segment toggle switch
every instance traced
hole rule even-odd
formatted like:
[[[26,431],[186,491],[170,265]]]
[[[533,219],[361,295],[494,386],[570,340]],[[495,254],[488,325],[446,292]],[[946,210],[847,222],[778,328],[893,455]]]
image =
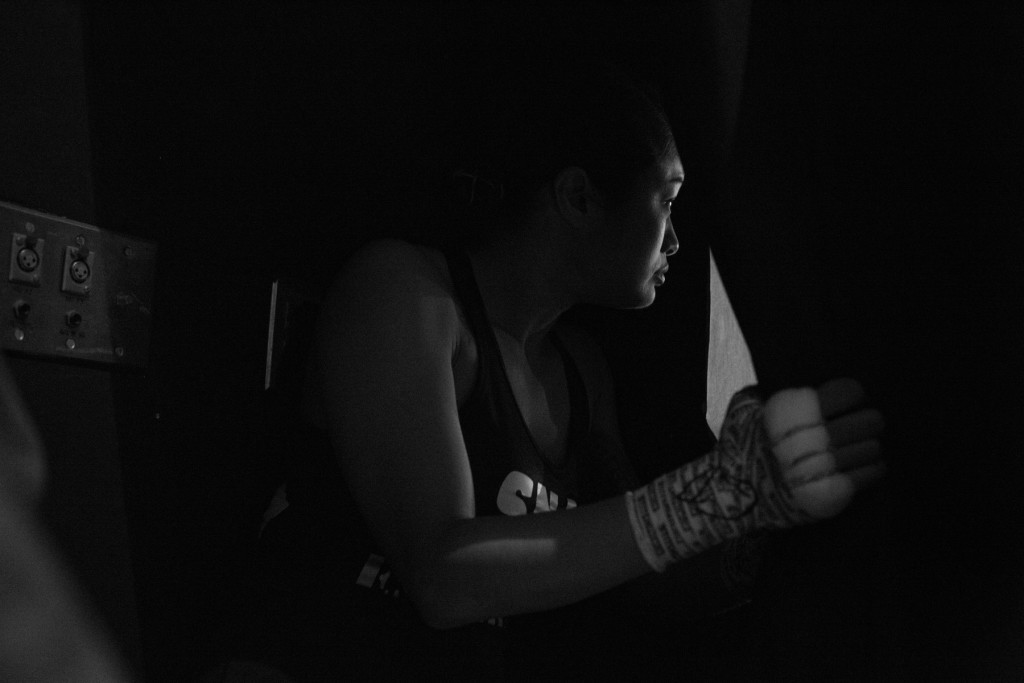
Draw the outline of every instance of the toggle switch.
[[[13,306],[13,313],[16,320],[24,322],[27,320],[31,311],[31,305],[24,300],[18,299]]]
[[[83,319],[81,314],[74,310],[69,310],[65,316],[65,321],[68,327],[72,329],[76,329],[81,326]]]

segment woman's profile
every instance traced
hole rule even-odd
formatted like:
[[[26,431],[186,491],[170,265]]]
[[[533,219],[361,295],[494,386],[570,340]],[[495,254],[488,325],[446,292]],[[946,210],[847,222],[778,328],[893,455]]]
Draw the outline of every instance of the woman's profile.
[[[290,556],[281,571],[270,657],[295,676],[315,678],[333,669],[376,675],[512,678],[542,661],[549,674],[601,669],[600,646],[582,645],[586,624],[627,602],[637,624],[656,602],[686,612],[685,594],[727,593],[736,587],[721,579],[724,548],[765,530],[781,529],[838,514],[856,491],[880,474],[877,413],[855,410],[864,397],[856,383],[843,380],[762,397],[749,390],[736,395],[715,451],[680,454],[681,467],[650,482],[639,482],[620,441],[611,375],[597,344],[562,315],[579,304],[634,310],[655,304],[659,288],[670,282],[680,216],[672,212],[686,175],[667,116],[654,95],[611,68],[588,67],[559,77],[552,71],[528,80],[505,111],[506,122],[453,175],[466,206],[458,243],[438,248],[392,239],[371,241],[348,259],[326,297],[306,379],[304,437],[295,443],[299,465],[288,483],[289,509],[267,527],[267,537]],[[642,665],[649,653],[617,653],[613,661]]]

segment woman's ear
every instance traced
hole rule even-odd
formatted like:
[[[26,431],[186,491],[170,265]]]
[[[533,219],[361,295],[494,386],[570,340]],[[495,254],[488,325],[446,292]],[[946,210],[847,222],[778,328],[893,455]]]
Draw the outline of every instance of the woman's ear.
[[[584,222],[591,214],[595,205],[594,189],[586,172],[578,167],[567,167],[558,173],[553,184],[555,205],[559,214],[563,219],[574,225]]]

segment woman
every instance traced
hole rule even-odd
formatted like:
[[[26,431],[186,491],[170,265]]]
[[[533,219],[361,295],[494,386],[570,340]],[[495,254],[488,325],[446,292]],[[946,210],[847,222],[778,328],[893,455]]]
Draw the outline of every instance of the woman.
[[[686,607],[675,595],[708,590],[709,582],[696,576],[723,545],[765,528],[782,528],[839,512],[857,487],[878,475],[877,415],[859,412],[830,443],[821,415],[845,410],[861,399],[855,384],[832,383],[819,395],[810,389],[787,392],[762,405],[751,392],[737,397],[719,449],[639,489],[620,446],[610,377],[599,350],[586,334],[560,320],[577,303],[632,309],[651,305],[668,278],[670,257],[679,249],[671,210],[685,177],[666,115],[645,90],[605,71],[577,71],[569,78],[536,84],[509,117],[514,123],[488,161],[501,169],[500,177],[460,171],[470,204],[487,203],[489,214],[468,223],[477,233],[465,249],[435,249],[390,239],[368,244],[348,261],[326,299],[309,374],[305,413],[322,443],[308,442],[304,451],[330,453],[334,462],[298,475],[288,484],[292,518],[324,530],[310,545],[331,547],[332,559],[309,560],[327,579],[308,582],[307,602],[321,604],[323,621],[343,610],[323,639],[304,631],[305,654],[291,659],[293,672],[333,648],[372,675],[386,664],[422,667],[428,657],[448,675],[520,677],[527,661],[578,673],[580,644],[548,646],[598,613],[585,607],[618,586],[647,596],[629,599],[640,614],[654,601]],[[666,576],[643,590],[638,580],[654,570]],[[372,603],[370,595],[388,594],[390,602]]]

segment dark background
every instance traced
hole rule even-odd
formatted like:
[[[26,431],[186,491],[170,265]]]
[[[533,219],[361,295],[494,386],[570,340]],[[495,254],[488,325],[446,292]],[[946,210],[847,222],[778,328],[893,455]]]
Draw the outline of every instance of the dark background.
[[[676,219],[684,245],[656,307],[639,313],[581,312],[606,346],[619,384],[624,434],[640,468],[653,475],[707,442],[702,422],[707,335],[707,246],[712,247],[763,382],[768,388],[850,374],[861,378],[888,418],[889,480],[838,521],[789,535],[772,556],[757,617],[758,670],[766,677],[811,680],[928,675],[1011,680],[1024,670],[1024,550],[1020,535],[1022,322],[1018,233],[1022,225],[1022,16],[1015,3],[554,3],[546,6],[478,3],[156,3],[0,2],[0,199],[156,241],[160,246],[150,367],[142,375],[27,360],[11,361],[46,437],[53,473],[45,514],[83,583],[139,673],[150,680],[186,680],[217,660],[225,633],[218,627],[243,550],[236,533],[266,464],[257,451],[270,280],[286,274],[320,287],[361,240],[383,234],[430,238],[441,232],[439,190],[476,125],[475,102],[497,88],[488,65],[515,57],[530,42],[613,56],[661,85],[688,173]]]

